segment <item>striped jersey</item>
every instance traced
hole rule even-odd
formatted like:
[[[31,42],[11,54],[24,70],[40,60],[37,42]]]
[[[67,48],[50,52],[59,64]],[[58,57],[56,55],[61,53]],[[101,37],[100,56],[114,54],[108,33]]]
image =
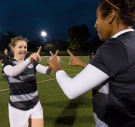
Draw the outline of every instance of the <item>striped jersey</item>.
[[[130,31],[122,34],[115,38],[112,38],[107,41],[101,46],[99,48],[96,53],[95,57],[90,61],[90,65],[91,64],[107,74],[110,78],[105,82],[97,87],[93,89],[93,106],[94,116],[96,123],[96,127],[135,127],[135,33],[134,31]]]
[[[11,77],[6,75],[6,79],[7,79],[9,85],[10,93],[9,104],[14,107],[18,109],[24,110],[28,110],[32,108],[36,105],[39,100],[37,88],[36,79],[36,73],[35,75],[36,71],[35,68],[38,64],[38,63],[34,61],[34,62],[29,63],[29,65],[18,75],[14,77]],[[3,68],[7,65],[8,65],[14,66],[20,63],[14,59],[12,59],[12,60],[5,63],[3,67]]]

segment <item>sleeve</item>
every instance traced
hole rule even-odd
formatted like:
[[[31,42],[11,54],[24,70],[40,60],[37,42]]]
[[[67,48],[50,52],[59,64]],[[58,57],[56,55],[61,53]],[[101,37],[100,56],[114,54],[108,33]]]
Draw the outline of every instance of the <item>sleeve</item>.
[[[69,77],[66,73],[65,71],[61,70],[56,72],[56,78],[59,85],[68,98],[73,99],[85,93],[90,90],[99,85],[103,82],[106,81],[109,77],[109,76],[97,68],[90,64],[88,64],[82,71],[73,78]]]
[[[52,70],[53,69],[50,69],[47,65],[46,67],[40,64],[39,63],[36,67],[36,71],[43,74],[51,74]]]
[[[6,75],[9,76],[13,77],[16,76],[22,72],[27,66],[30,62],[30,59],[29,58],[27,59],[23,62],[20,63],[14,66],[12,66],[12,62],[10,62],[10,61],[5,63],[3,67],[3,70]]]
[[[123,43],[117,39],[115,38],[113,38],[103,44],[97,51],[94,58],[90,61],[90,65],[91,64],[107,74],[111,78],[116,77],[114,76],[122,72],[126,68],[128,59],[127,53],[124,43]]]

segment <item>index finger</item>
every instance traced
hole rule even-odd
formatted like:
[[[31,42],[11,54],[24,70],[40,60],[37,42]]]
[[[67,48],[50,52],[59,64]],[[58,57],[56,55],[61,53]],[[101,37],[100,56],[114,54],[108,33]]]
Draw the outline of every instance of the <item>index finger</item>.
[[[49,52],[52,57],[55,56],[51,51]]]
[[[38,49],[37,53],[40,54],[41,50],[41,45]]]
[[[74,55],[68,50],[67,49],[68,54],[72,57],[74,57]]]
[[[58,49],[55,54],[56,57],[58,54]]]

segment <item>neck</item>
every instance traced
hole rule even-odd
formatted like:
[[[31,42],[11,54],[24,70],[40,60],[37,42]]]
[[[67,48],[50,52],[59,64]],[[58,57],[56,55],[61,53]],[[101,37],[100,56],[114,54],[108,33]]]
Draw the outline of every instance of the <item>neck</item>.
[[[23,59],[19,59],[16,57],[13,58],[18,61],[19,62],[21,62],[25,60]]]
[[[116,25],[114,26],[113,24],[112,28],[113,26],[112,30],[113,29],[111,33],[111,37],[112,36],[121,31],[128,29],[133,29],[132,26],[128,26],[121,24],[117,25],[116,27]]]

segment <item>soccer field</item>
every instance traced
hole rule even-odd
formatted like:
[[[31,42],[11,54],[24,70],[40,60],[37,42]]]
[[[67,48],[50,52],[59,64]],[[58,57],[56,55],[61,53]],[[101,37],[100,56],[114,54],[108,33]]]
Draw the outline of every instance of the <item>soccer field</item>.
[[[93,117],[92,105],[91,96],[91,91],[90,91],[83,95],[73,100],[69,100],[63,92],[59,86],[55,79],[55,74],[53,71],[51,75],[45,75],[37,73],[37,77],[38,89],[40,99],[44,112],[45,127],[94,127],[95,125]],[[8,112],[8,104],[9,94],[7,81],[3,79],[2,78],[1,73],[0,75],[0,127],[9,127]],[[68,65],[69,60],[69,56],[63,57],[65,56],[61,56],[61,64],[64,70],[72,77],[78,73],[83,69],[80,67],[73,67]],[[84,61],[84,62],[88,63],[89,61],[89,56],[82,56],[78,57]],[[42,65],[46,65],[47,61],[50,57],[43,57],[42,61],[40,62]],[[1,71],[1,64],[0,66],[0,73]]]

